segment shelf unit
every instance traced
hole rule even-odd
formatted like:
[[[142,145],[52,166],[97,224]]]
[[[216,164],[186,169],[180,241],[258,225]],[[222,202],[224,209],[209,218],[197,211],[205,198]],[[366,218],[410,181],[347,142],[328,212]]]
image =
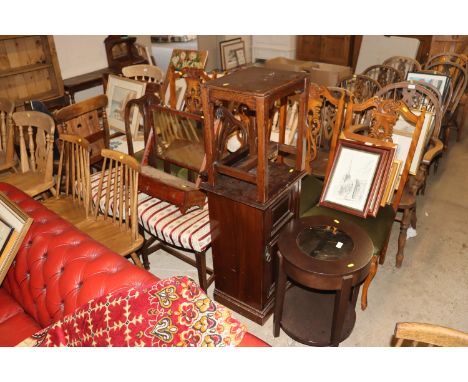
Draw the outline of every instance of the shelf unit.
[[[8,98],[15,101],[17,105],[21,105],[26,101],[33,99],[46,101],[63,96],[64,93],[63,82],[57,57],[54,41],[52,36],[37,35],[11,35],[9,36],[0,36],[0,97]]]

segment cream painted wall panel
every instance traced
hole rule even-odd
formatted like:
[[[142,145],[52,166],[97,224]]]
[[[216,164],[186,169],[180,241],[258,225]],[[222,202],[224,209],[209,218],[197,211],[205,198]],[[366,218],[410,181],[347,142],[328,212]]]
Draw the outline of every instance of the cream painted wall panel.
[[[296,54],[296,36],[288,35],[254,35],[252,38],[252,55],[254,62],[257,58],[262,59],[268,59],[278,57],[280,56],[294,59]]]

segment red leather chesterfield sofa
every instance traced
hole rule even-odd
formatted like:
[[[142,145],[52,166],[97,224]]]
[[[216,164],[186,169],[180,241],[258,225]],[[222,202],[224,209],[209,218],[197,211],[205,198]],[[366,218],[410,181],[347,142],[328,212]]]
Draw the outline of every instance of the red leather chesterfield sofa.
[[[124,287],[139,287],[158,280],[156,276],[135,266],[127,260],[107,249],[42,205],[11,185],[0,182],[0,191],[34,219],[32,226],[28,232],[8,273],[0,288],[0,346],[13,346],[40,330],[59,320],[93,298],[100,297]],[[268,346],[266,343],[247,332],[239,346]]]

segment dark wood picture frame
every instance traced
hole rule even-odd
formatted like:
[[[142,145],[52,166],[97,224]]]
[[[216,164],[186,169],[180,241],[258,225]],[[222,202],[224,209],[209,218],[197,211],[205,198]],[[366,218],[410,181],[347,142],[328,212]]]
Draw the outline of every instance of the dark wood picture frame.
[[[393,148],[386,146],[382,146],[368,145],[362,142],[341,139],[340,138],[330,174],[326,179],[319,203],[321,205],[338,210],[364,218],[369,215],[376,216],[385,186],[384,182],[388,176],[389,170],[393,161]],[[361,153],[373,154],[375,158],[369,157],[369,174],[360,174],[365,176],[367,182],[363,191],[359,190],[362,179],[352,179],[351,171],[352,161],[344,163],[341,159],[344,150],[351,150],[349,155],[354,155],[357,157]],[[348,172],[345,175],[344,181],[349,180],[353,189],[352,195],[362,192],[365,200],[360,209],[356,202],[354,207],[351,202],[346,204],[338,202],[331,193],[346,193],[346,184],[341,185],[342,189],[339,192],[331,188],[338,186],[336,182],[340,182],[335,177],[342,175],[346,171],[343,166],[349,166]],[[362,164],[362,154],[360,159]]]
[[[220,56],[221,66],[222,70],[227,70],[226,63],[225,50],[227,46],[235,45],[235,44],[239,43],[243,43],[244,47],[246,45],[245,44],[241,37],[232,39],[219,42],[220,50]]]

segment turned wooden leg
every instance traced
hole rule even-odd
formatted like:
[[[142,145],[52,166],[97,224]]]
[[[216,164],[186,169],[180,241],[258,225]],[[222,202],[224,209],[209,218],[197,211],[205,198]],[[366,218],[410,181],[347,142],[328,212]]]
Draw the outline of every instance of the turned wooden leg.
[[[283,310],[284,300],[286,288],[287,277],[283,267],[283,258],[279,251],[277,251],[278,261],[277,269],[276,286],[275,294],[274,317],[274,337],[278,337],[280,333],[280,326]]]
[[[387,251],[388,243],[390,238],[391,232],[389,232],[385,242],[380,251],[379,258],[379,264],[383,265],[385,261]]]
[[[446,126],[444,133],[444,150],[445,152],[448,148],[450,136],[450,132],[451,128],[448,126]]]
[[[361,310],[365,310],[366,309],[368,304],[367,299],[368,290],[371,283],[377,272],[378,264],[377,260],[377,256],[373,256],[369,273],[363,284],[362,288],[361,301]]]
[[[404,248],[406,243],[407,237],[407,230],[410,224],[411,218],[411,213],[412,209],[405,209],[403,212],[403,216],[400,225],[400,232],[398,240],[398,251],[396,257],[396,267],[400,269],[404,256]]]
[[[199,284],[201,288],[205,293],[207,292],[208,284],[207,280],[206,263],[206,252],[204,251],[202,252],[196,252],[195,255],[196,261],[196,265],[198,272]]]
[[[134,252],[131,254],[130,255],[135,264],[136,265],[141,268],[144,268],[142,263],[138,255]]]
[[[412,209],[411,214],[411,218],[410,223],[412,228],[416,229],[417,221],[417,219],[416,206]]]

